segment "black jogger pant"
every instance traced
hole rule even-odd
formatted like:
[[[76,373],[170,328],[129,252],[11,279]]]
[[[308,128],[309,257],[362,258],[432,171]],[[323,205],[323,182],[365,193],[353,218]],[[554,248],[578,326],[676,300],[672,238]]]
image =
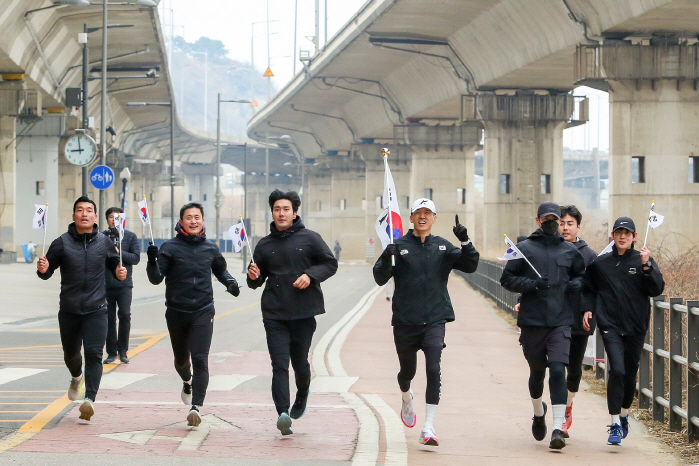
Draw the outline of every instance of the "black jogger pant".
[[[203,406],[209,381],[208,358],[213,332],[213,326],[215,311],[212,305],[208,310],[197,312],[183,312],[167,309],[166,314],[166,320],[174,356],[174,366],[183,381],[188,381],[192,378],[192,405]]]
[[[427,404],[439,405],[441,391],[441,355],[444,347],[445,327],[444,321],[426,325],[399,325],[393,327],[394,339],[400,367],[397,377],[399,386],[402,392],[408,391],[412,380],[416,374],[417,364],[417,351],[422,350],[425,356],[426,374],[427,383],[425,395]]]
[[[107,311],[106,306],[102,309],[86,314],[79,314],[64,312],[58,312],[59,327],[64,356],[64,361],[72,376],[77,378],[82,372],[82,364],[81,347],[84,348],[85,360],[85,397],[94,401],[100,385],[103,367],[102,361],[103,351],[107,334]]]
[[[587,346],[589,335],[585,334],[572,334],[571,337],[570,347],[569,362],[567,369],[567,389],[571,392],[578,392],[580,383],[582,376],[582,364]]]
[[[289,411],[290,405],[289,382],[289,364],[290,360],[295,374],[295,381],[297,389],[296,397],[304,397],[308,395],[311,379],[311,372],[308,355],[316,325],[315,317],[301,319],[288,320],[263,319],[266,335],[267,344],[272,366],[272,396],[278,415]]]
[[[111,356],[115,356],[119,353],[125,355],[128,350],[131,321],[132,288],[128,287],[123,287],[119,288],[107,288],[108,325],[108,329],[106,345],[107,354]],[[118,318],[118,329],[117,326],[117,316]]]
[[[614,415],[620,414],[622,408],[629,408],[633,401],[636,389],[636,378],[645,337],[634,335],[623,335],[614,330],[601,331],[609,365],[607,392],[607,401],[609,414]]]

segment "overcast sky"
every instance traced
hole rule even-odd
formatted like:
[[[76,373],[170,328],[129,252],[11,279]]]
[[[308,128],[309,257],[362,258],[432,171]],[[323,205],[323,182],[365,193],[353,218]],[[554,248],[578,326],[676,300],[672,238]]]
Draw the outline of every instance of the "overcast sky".
[[[259,74],[263,74],[267,64],[267,32],[266,28],[267,4],[269,5],[270,55],[271,68],[275,76],[272,80],[274,86],[279,90],[293,77],[294,9],[298,4],[297,49],[308,50],[313,54],[313,43],[305,37],[314,36],[315,20],[315,0],[161,0],[159,8],[165,36],[170,34],[169,26],[172,22],[170,18],[174,17],[174,35],[184,36],[186,41],[193,42],[203,36],[222,41],[229,52],[229,58],[249,63],[251,59],[251,35],[252,23],[259,23],[254,25],[254,58],[255,68]],[[587,88],[578,88],[574,94],[590,96],[590,123],[585,125],[564,131],[564,146],[580,149],[591,149],[598,146],[601,150],[609,150],[608,97],[606,93]],[[324,46],[324,6],[327,1],[328,8],[328,41],[353,17],[368,0],[320,0],[320,46]],[[265,89],[255,91],[262,100],[266,100]],[[301,66],[297,60],[296,72],[300,72]]]

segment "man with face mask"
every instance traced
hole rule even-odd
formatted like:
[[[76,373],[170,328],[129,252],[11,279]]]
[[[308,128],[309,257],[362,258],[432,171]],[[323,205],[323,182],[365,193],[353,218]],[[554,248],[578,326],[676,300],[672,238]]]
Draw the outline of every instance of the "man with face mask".
[[[583,258],[576,248],[558,233],[561,211],[558,203],[544,202],[539,206],[536,221],[539,228],[526,239],[518,244],[520,251],[531,262],[531,266],[524,260],[509,260],[499,281],[505,289],[522,294],[517,323],[521,330],[520,342],[530,369],[529,389],[534,411],[532,434],[537,441],[543,440],[547,432],[545,417],[547,406],[542,400],[546,369],[549,368],[549,388],[553,413],[553,429],[549,449],[560,449],[565,448],[565,438],[562,430],[566,408],[567,390],[565,367],[569,362],[569,352],[571,336],[571,327],[574,323],[573,306],[570,296],[579,294],[582,289],[585,265]]]

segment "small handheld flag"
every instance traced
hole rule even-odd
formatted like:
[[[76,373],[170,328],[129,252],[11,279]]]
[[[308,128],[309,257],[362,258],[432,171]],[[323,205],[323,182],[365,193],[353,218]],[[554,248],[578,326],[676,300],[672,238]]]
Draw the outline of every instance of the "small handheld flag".
[[[385,170],[383,195],[382,202],[384,210],[379,216],[375,225],[377,233],[384,249],[389,244],[393,244],[395,238],[400,238],[403,234],[403,230],[399,207],[395,201],[396,197],[396,189],[388,163],[389,149],[385,148],[380,151],[384,161]],[[395,257],[391,257],[392,265],[395,265]]]
[[[524,259],[538,276],[541,277],[540,273],[536,269],[531,263],[518,248],[505,234],[504,239],[505,244],[508,248],[505,254],[500,258],[497,259],[500,260],[507,261],[511,260]]]
[[[233,243],[234,252],[240,252],[244,247],[247,243],[247,239],[246,234],[242,220],[242,216],[240,220],[236,225],[233,225],[228,231],[229,236],[230,236]]]
[[[120,266],[122,263],[122,243],[124,236],[125,224],[126,218],[124,213],[116,213],[114,216],[114,223],[116,230],[117,228],[119,243],[119,260]]]
[[[139,216],[144,226],[148,225],[150,229],[151,244],[154,244],[153,233],[147,206],[146,196],[144,194],[143,200],[138,203],[139,211]]]
[[[655,229],[662,224],[664,220],[664,216],[659,214],[655,212],[654,207],[655,209],[655,202],[653,199],[648,219],[648,222],[646,232],[646,238],[645,236],[643,247],[647,246],[646,245],[649,229],[651,228]]]
[[[46,215],[47,205],[35,205],[35,210],[33,220],[33,229],[41,230],[45,230],[46,226]]]
[[[598,255],[598,257],[605,254],[610,253],[611,253],[613,249],[612,248],[614,244],[614,241],[612,240]]]

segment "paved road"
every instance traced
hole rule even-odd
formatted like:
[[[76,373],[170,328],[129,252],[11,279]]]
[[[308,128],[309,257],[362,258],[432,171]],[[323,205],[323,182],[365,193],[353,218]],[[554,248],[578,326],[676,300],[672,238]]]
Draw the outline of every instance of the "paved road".
[[[607,418],[604,399],[582,391],[576,399],[576,415],[569,444],[561,453],[548,450],[548,442],[535,442],[530,434],[531,410],[526,388],[527,372],[514,329],[500,319],[490,305],[455,275],[449,286],[458,319],[447,326],[447,347],[444,353],[442,399],[435,425],[442,444],[437,448],[420,446],[417,441],[424,414],[424,366],[421,358],[414,386],[417,403],[418,427],[405,429],[396,413],[401,403],[395,379],[397,367],[390,326],[390,303],[373,283],[369,265],[342,264],[337,275],[324,284],[327,314],[320,317],[311,356],[314,375],[310,405],[304,418],[294,422],[294,436],[282,437],[275,428],[276,416],[269,391],[271,374],[259,309],[260,292],[244,289],[239,299],[227,295],[221,285],[215,288],[217,315],[210,359],[211,381],[200,428],[185,427],[186,408],[179,399],[180,380],[172,367],[172,355],[164,324],[163,288],[147,284],[143,268],[137,268],[135,295],[132,347],[135,354],[130,365],[109,365],[96,405],[96,414],[91,423],[80,423],[76,406],[65,399],[68,372],[62,365],[55,318],[57,286],[38,280],[27,265],[0,266],[0,282],[12,285],[2,289],[6,304],[0,311],[0,369],[16,367],[46,371],[3,383],[0,378],[1,400],[21,404],[0,406],[3,411],[41,411],[37,413],[0,413],[5,421],[0,458],[4,464],[68,464],[169,465],[190,464],[193,458],[205,458],[207,464],[260,465],[546,464],[561,461],[571,464],[606,464],[621,460],[639,465],[682,464],[634,422],[622,448],[605,446]],[[232,258],[229,269],[242,282],[241,263]],[[24,297],[31,297],[37,305],[27,306]]]

